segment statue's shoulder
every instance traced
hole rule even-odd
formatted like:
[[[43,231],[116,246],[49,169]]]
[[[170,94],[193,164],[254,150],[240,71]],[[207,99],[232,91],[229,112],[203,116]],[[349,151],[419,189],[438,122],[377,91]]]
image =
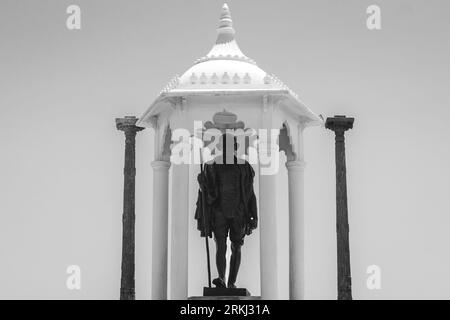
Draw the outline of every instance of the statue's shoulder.
[[[252,177],[256,176],[255,175],[255,172],[251,164],[246,160],[245,159],[245,164],[244,162],[245,168],[247,171],[251,176]]]
[[[206,166],[211,166],[215,163],[215,159],[211,159],[207,161],[203,164]]]
[[[212,173],[214,171],[215,167],[215,162],[213,158],[212,160],[210,160],[204,163],[204,170],[208,173]]]
[[[252,168],[251,164],[246,160],[245,159],[243,165],[247,168]]]
[[[213,167],[218,163],[222,163],[223,160],[222,160],[221,156],[217,156],[213,158],[211,158],[203,164],[205,164],[205,167],[208,166],[212,168]]]

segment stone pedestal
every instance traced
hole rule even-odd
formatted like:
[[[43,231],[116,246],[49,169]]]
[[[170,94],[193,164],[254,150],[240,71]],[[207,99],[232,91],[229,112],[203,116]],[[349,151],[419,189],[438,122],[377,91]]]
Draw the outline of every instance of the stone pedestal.
[[[245,288],[214,288],[204,287],[203,294],[203,296],[208,297],[228,296],[231,297],[246,296],[250,296],[250,292]]]

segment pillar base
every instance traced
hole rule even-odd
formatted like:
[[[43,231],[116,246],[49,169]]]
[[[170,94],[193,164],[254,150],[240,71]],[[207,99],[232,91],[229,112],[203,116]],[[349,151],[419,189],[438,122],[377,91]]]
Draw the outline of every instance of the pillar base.
[[[135,300],[135,293],[134,289],[129,289],[121,288],[120,293],[120,300]]]

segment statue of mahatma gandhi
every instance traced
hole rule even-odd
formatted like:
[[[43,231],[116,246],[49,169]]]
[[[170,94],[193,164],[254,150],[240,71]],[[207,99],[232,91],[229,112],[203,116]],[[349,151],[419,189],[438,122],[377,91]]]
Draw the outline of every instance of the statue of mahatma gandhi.
[[[241,248],[244,242],[245,235],[250,235],[257,226],[257,210],[256,199],[253,188],[254,170],[248,162],[236,157],[237,144],[235,139],[232,135],[223,134],[218,147],[222,151],[222,155],[218,156],[212,161],[204,165],[204,170],[198,175],[198,181],[200,186],[195,217],[197,221],[197,227],[202,237],[214,235],[216,246],[216,264],[219,277],[213,280],[213,284],[219,288],[236,288],[235,284],[241,260]],[[228,236],[231,242],[231,256],[229,270],[228,281],[225,280],[227,241]]]

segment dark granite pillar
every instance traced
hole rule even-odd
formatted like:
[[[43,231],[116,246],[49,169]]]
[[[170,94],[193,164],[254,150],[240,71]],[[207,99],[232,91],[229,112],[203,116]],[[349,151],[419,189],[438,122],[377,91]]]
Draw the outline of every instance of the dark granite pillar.
[[[348,217],[347,194],[346,173],[345,150],[345,140],[344,135],[345,131],[353,127],[354,118],[347,118],[344,116],[336,116],[331,118],[327,118],[325,127],[335,132],[335,151],[336,173],[336,217],[337,239],[337,260],[338,282],[338,300],[352,300],[351,285],[350,251],[349,248],[349,230]]]
[[[122,220],[123,224],[122,249],[121,281],[120,300],[135,300],[135,176],[136,172],[135,165],[135,137],[137,132],[144,129],[135,125],[137,118],[135,117],[116,118],[116,126],[118,130],[124,131],[126,139],[125,144],[124,186],[123,211],[123,216]]]

